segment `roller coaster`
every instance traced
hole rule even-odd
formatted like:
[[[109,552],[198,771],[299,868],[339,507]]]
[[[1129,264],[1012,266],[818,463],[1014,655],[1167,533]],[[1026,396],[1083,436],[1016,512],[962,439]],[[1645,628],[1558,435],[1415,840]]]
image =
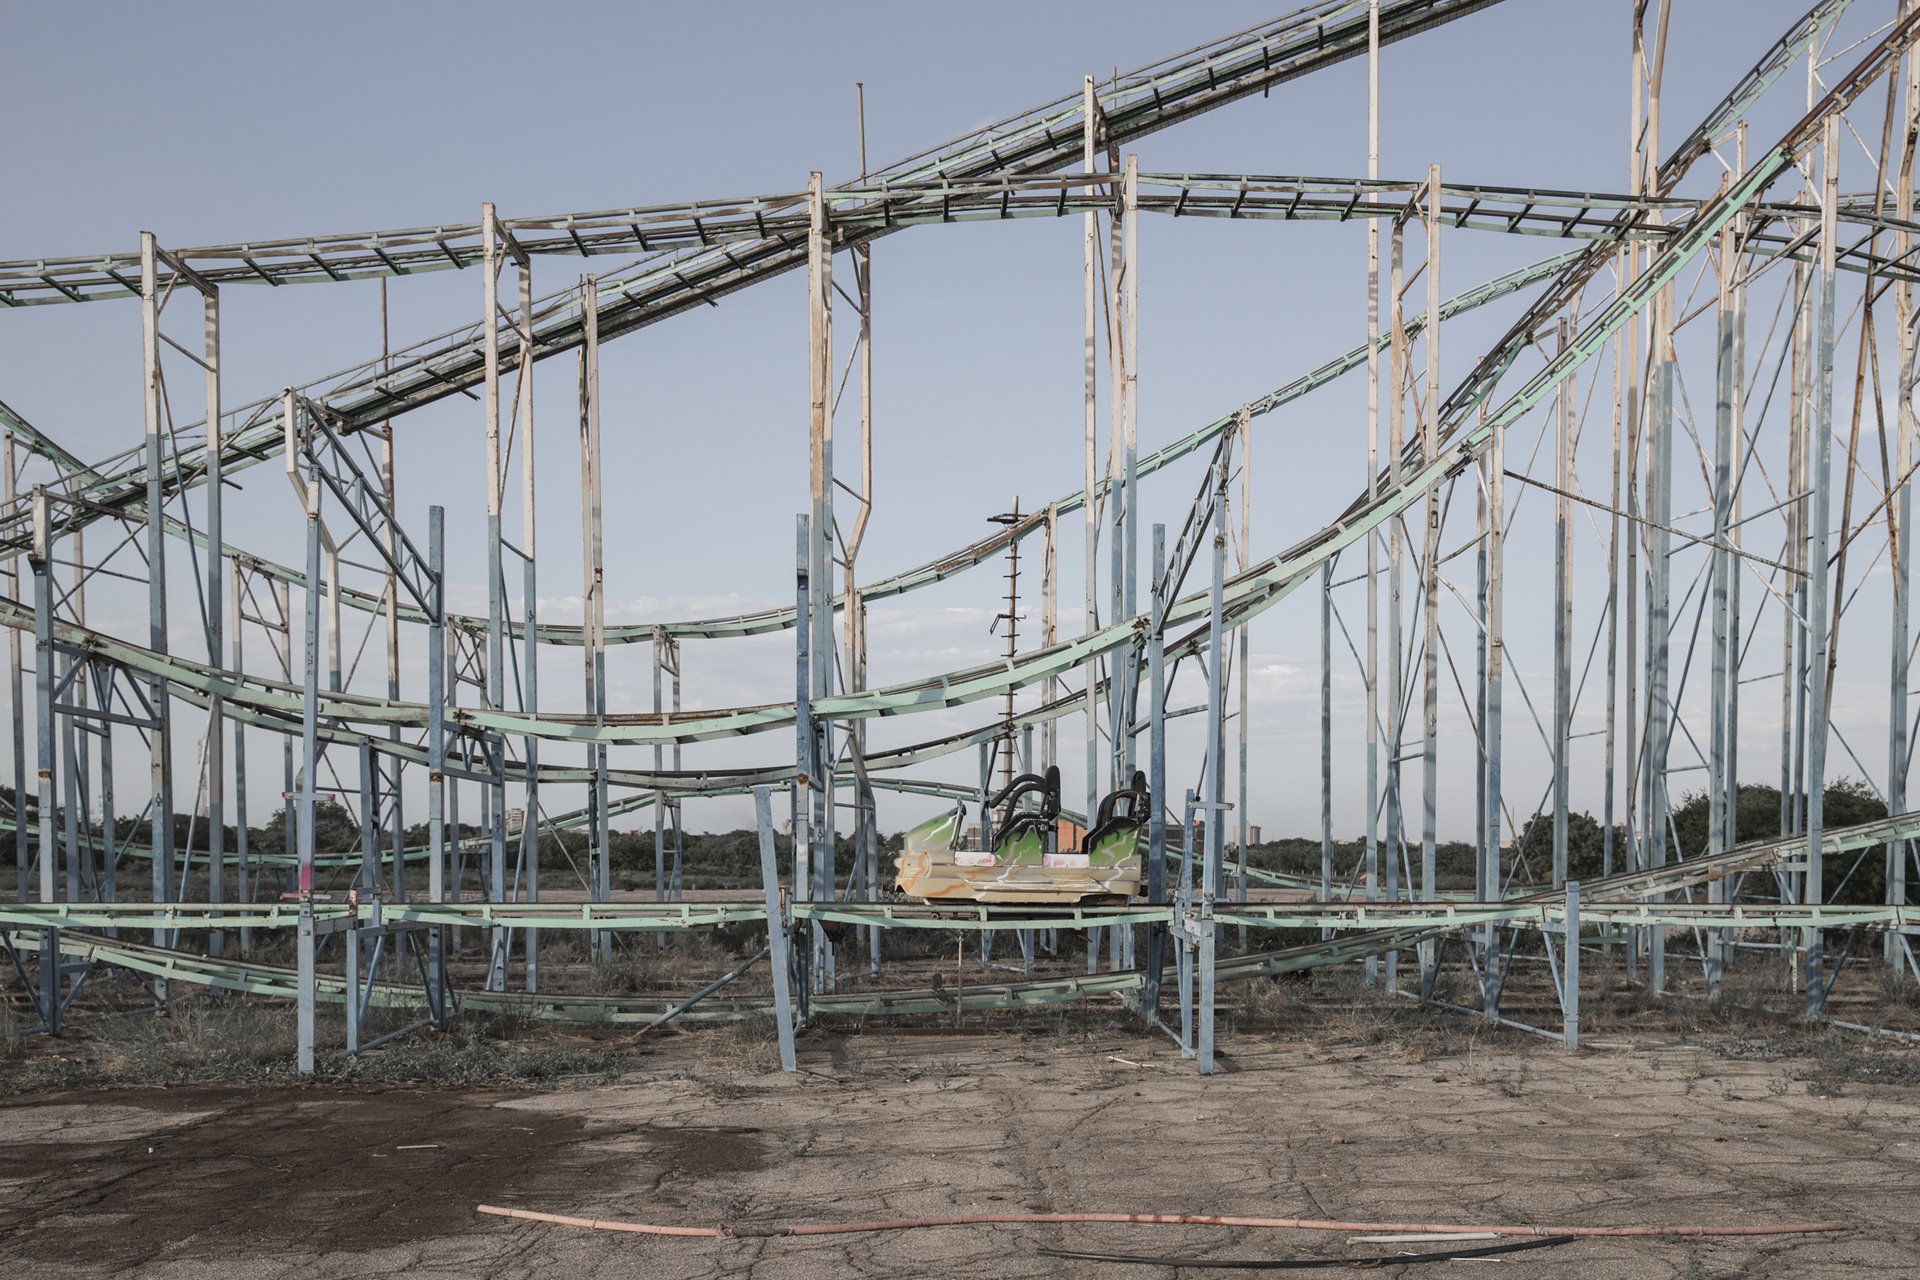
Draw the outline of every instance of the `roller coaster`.
[[[9,642],[16,900],[0,904],[0,939],[41,1032],[55,1034],[98,974],[134,974],[163,1006],[175,984],[293,1000],[302,1070],[313,1070],[321,1006],[343,1009],[349,1054],[479,1009],[646,1025],[773,1013],[789,1071],[797,1027],[838,1014],[923,1015],[1113,997],[1212,1070],[1216,982],[1346,963],[1436,1005],[1449,965],[1470,974],[1471,1015],[1498,1021],[1515,964],[1543,958],[1563,1020],[1540,1032],[1578,1047],[1581,954],[1606,953],[1652,992],[1714,991],[1738,951],[1766,953],[1815,1018],[1861,953],[1916,981],[1911,743],[1911,475],[1917,459],[1914,158],[1920,131],[1920,8],[1911,0],[1821,0],[1777,38],[1676,145],[1660,151],[1668,5],[1630,0],[1633,97],[1627,189],[1549,190],[1378,175],[1380,49],[1458,21],[1499,22],[1500,0],[1325,0],[1110,78],[892,164],[774,194],[527,217],[228,244],[0,262],[0,310],[137,302],[143,319],[144,439],[94,463],[6,403],[0,559]],[[1079,486],[926,563],[862,582],[860,552],[874,512],[870,272],[876,241],[908,229],[1075,218],[1082,226],[1085,467]],[[792,604],[720,617],[609,624],[602,525],[600,346],[792,271],[806,276],[810,505],[796,520]],[[1138,438],[1139,226],[1152,219],[1363,224],[1369,329],[1316,367],[1143,453]],[[235,408],[222,403],[220,297],[233,288],[399,282],[440,271],[480,276],[480,319]],[[1284,605],[1319,617],[1320,874],[1249,865],[1249,624]],[[1136,141],[1353,60],[1368,66],[1368,171],[1361,178],[1140,171]],[[867,609],[1019,556],[1040,550],[1041,642],[977,665],[868,688]],[[1257,422],[1364,376],[1367,414],[1339,431],[1355,458],[1352,500],[1263,559],[1251,547],[1253,433]],[[413,410],[469,396],[484,434],[487,612],[449,611],[445,511],[402,514],[394,442]],[[765,932],[771,996],[720,995],[741,968],[684,997],[567,994],[541,978],[541,936],[570,931],[602,959],[643,937],[736,924]],[[532,446],[535,369],[573,357],[584,605],[578,622],[540,616]],[[898,928],[1013,936],[1022,980],[919,990],[842,982],[842,965],[883,973],[884,937]],[[682,646],[785,633],[794,641],[791,701],[682,709]],[[682,806],[721,795],[754,798],[761,891],[747,896],[686,891]],[[1550,691],[1530,691],[1507,644],[1505,547],[1516,533],[1551,553]],[[280,465],[303,517],[305,562],[283,563],[227,540],[223,510],[232,475]],[[1441,748],[1472,757],[1473,885],[1444,888],[1438,862]],[[1446,293],[1441,245],[1459,234],[1556,240],[1548,257]],[[1741,831],[1740,761],[1777,711],[1778,828]],[[281,849],[250,847],[249,734],[280,746]],[[922,741],[870,746],[872,721],[1002,701],[1001,715]],[[1140,485],[1184,462],[1203,475],[1181,524],[1139,530]],[[613,820],[653,820],[653,894],[613,888]],[[92,582],[144,585],[149,628],[133,637],[88,621]],[[1085,629],[1058,633],[1062,519],[1084,529]],[[651,645],[653,706],[615,706],[605,664],[609,645]],[[1464,315],[1511,316],[1501,336],[1443,384],[1440,341]],[[1888,816],[1839,827],[1825,813],[1837,748]],[[927,796],[955,806],[883,853],[879,794]],[[1575,867],[1570,795],[1602,778],[1600,874]],[[578,710],[542,703],[542,650],[579,649]],[[542,853],[568,833],[587,851],[564,901],[542,901]],[[338,789],[361,835],[356,854],[317,850],[322,791]],[[1332,821],[1335,782],[1363,796],[1361,856],[1340,866]],[[385,685],[342,662],[351,614],[384,639]],[[1835,684],[1884,675],[1884,718],[1836,716]],[[686,767],[682,752],[739,737],[762,749],[758,765]],[[1347,658],[1365,693],[1365,720],[1335,732],[1331,689]],[[1682,833],[1672,790],[1697,771],[1709,814],[1704,840]],[[1548,763],[1544,795],[1516,796],[1502,775],[1509,749]],[[1169,759],[1167,720],[1192,713],[1205,728],[1198,761]],[[174,650],[181,591],[192,593],[206,656]],[[904,772],[977,754],[977,787]],[[532,279],[552,258],[593,272],[542,295]],[[374,1006],[418,1010],[404,1031],[364,1035]],[[1061,936],[1086,935],[1087,973],[1058,973]],[[249,954],[269,931],[292,934],[292,967]],[[1308,930],[1308,942],[1249,948],[1247,930]],[[114,774],[129,752],[146,757],[143,787]],[[1862,759],[1866,731],[1885,737],[1884,768]],[[1784,130],[1758,131],[1805,84]],[[775,807],[786,808],[792,856],[779,856]],[[181,745],[198,761],[180,811]]]

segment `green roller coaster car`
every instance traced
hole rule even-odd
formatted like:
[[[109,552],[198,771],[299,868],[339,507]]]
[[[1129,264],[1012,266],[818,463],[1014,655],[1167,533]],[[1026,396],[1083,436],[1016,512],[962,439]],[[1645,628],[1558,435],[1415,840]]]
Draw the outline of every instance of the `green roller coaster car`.
[[[983,817],[1000,808],[990,852],[960,849],[966,814],[965,803],[908,831],[896,861],[896,890],[924,900],[1060,905],[1124,903],[1139,891],[1144,827],[1151,805],[1143,774],[1135,773],[1131,786],[1107,795],[1078,850],[1047,850],[1059,813],[1059,770],[1050,766],[1045,775],[1023,774],[982,804]],[[1021,807],[1022,799],[1038,798],[1036,807]]]

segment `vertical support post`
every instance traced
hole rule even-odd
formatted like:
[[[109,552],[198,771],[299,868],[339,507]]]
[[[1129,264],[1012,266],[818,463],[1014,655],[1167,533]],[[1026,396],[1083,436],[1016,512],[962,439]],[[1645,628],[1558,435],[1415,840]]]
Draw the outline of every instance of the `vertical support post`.
[[[1474,857],[1476,899],[1479,895],[1487,849],[1487,708],[1489,620],[1489,496],[1486,458],[1484,454],[1475,461],[1475,591],[1473,609],[1476,626],[1475,647],[1473,722],[1476,742],[1475,766]]]
[[[832,289],[832,249],[822,177],[817,170],[809,178],[808,313],[810,412],[810,538],[808,579],[811,593],[811,693],[815,699],[832,694],[833,654],[833,606],[831,545],[833,536]],[[813,879],[807,894],[812,899],[831,897],[834,880],[832,747],[830,726],[816,718],[809,721],[814,740],[812,781]],[[831,943],[816,921],[810,931],[813,956],[813,982],[818,986],[830,980]]]
[[[1333,875],[1332,773],[1333,763],[1332,732],[1332,564],[1331,559],[1322,566],[1320,589],[1320,839],[1321,849],[1318,901],[1331,903]],[[1244,654],[1241,671],[1244,686],[1246,676]],[[1241,802],[1244,808],[1246,798],[1243,784]],[[1331,930],[1322,930],[1323,937],[1331,937]],[[1244,829],[1244,813],[1241,820]]]
[[[1564,934],[1564,959],[1562,978],[1563,1041],[1567,1051],[1577,1051],[1579,1047],[1580,1003],[1580,888],[1579,880],[1568,880],[1565,887]]]
[[[27,761],[25,727],[28,719],[24,697],[22,636],[18,628],[8,628],[9,685],[12,726],[14,814],[14,840],[17,897],[23,902],[28,900],[30,875],[30,840],[25,813]],[[18,469],[15,439],[10,429],[0,440],[0,474],[3,478],[5,505],[11,509],[18,497]],[[3,565],[9,598],[21,599],[19,566],[17,558],[8,558]]]
[[[1249,832],[1250,620],[1238,626],[1237,684],[1238,696],[1237,721],[1238,730],[1236,812],[1237,821],[1235,902],[1246,903]],[[1251,556],[1250,530],[1251,512],[1251,449],[1250,412],[1244,404],[1239,415],[1237,432],[1241,462],[1239,545],[1235,561],[1237,573],[1245,573]],[[1330,761],[1323,759],[1323,872],[1327,873],[1322,886],[1330,881],[1331,795]],[[1323,599],[1331,579],[1331,561],[1323,572]],[[1246,925],[1239,926],[1239,945],[1244,949],[1246,942]],[[1323,736],[1323,748],[1331,741]],[[1331,672],[1325,662],[1322,671]]]
[[[603,492],[601,461],[599,351],[596,277],[586,276],[581,281],[583,340],[579,358],[579,380],[583,589],[583,658],[586,707],[600,725],[606,716],[604,563],[602,526]],[[597,742],[588,747],[589,787],[589,858],[592,901],[610,900],[610,827],[608,779],[608,749]],[[594,936],[594,951],[603,963],[612,960],[612,933],[598,930]]]
[[[222,457],[219,298],[214,290],[203,294],[205,416],[207,436],[206,507],[205,620],[209,662],[217,668],[224,657],[224,603],[225,565],[223,535],[224,482]],[[206,749],[208,812],[208,901],[218,904],[224,901],[226,884],[225,809],[226,784],[224,702],[216,695],[209,698]],[[224,956],[225,932],[215,929],[208,934],[208,955],[215,958]]]
[[[1212,1074],[1214,1051],[1214,1002],[1216,935],[1214,912],[1221,886],[1225,819],[1224,767],[1223,596],[1226,556],[1226,456],[1223,452],[1216,481],[1211,585],[1209,603],[1208,662],[1206,849],[1199,920],[1199,1041],[1197,1050],[1201,1074]]]
[[[504,710],[505,636],[506,631],[502,531],[504,468],[500,414],[500,354],[498,278],[501,269],[500,236],[493,202],[485,202],[482,207],[484,392],[488,600],[488,622],[485,699],[488,710]],[[501,902],[506,898],[505,834],[504,740],[498,735],[489,735],[487,755],[490,777],[484,810],[489,826],[489,853],[486,901]],[[497,925],[491,932],[487,989],[505,990],[508,933]]]
[[[654,901],[661,904],[667,899],[665,844],[669,801],[665,790],[656,790],[654,794],[653,821]],[[657,715],[663,711],[663,670],[665,642],[664,628],[654,627],[651,648],[652,680],[652,710]],[[656,741],[653,750],[653,765],[656,776],[665,769],[664,745]],[[656,946],[663,948],[666,944],[666,935],[662,933],[656,937]]]
[[[800,514],[796,523],[796,746],[795,797],[793,805],[793,895],[797,901],[810,894],[813,883],[814,793],[817,786],[815,755],[816,742],[811,717],[811,685],[812,595],[810,577],[812,542],[809,516]],[[799,994],[803,1018],[811,985],[809,973],[814,952],[811,942],[801,950]]]
[[[1197,799],[1195,791],[1189,788],[1185,793],[1183,813],[1181,879],[1176,901],[1175,919],[1178,923],[1177,982],[1180,1011],[1179,1041],[1184,1056],[1195,1057],[1194,1013],[1195,926],[1194,915],[1196,863],[1203,860],[1195,846],[1195,810]]]
[[[1607,574],[1604,705],[1603,712],[1602,875],[1610,876],[1616,867],[1615,826],[1618,691],[1620,619],[1620,552],[1622,525],[1622,440],[1630,357],[1627,336],[1632,320],[1613,341],[1614,376],[1609,479],[1610,497],[1607,530]],[[1620,287],[1624,291],[1626,271],[1633,249],[1624,245],[1618,256]],[[1610,954],[1611,944],[1602,944]],[[1628,537],[1637,536],[1630,527]]]
[[[306,1075],[314,1070],[316,975],[315,933],[313,911],[313,867],[315,848],[315,810],[318,758],[317,728],[322,567],[320,520],[321,488],[316,467],[307,474],[305,521],[307,541],[301,732],[302,766],[299,797],[298,871],[299,917],[297,936],[297,1070]],[[291,392],[286,399],[292,408]]]
[[[1651,869],[1665,865],[1668,859],[1666,774],[1672,712],[1669,693],[1670,649],[1669,627],[1670,601],[1672,438],[1675,365],[1663,328],[1657,328],[1651,338],[1655,344],[1654,397],[1649,446],[1649,583],[1647,605],[1647,744],[1644,777],[1644,867]],[[1665,928],[1656,924],[1648,932],[1648,987],[1656,994],[1664,992]]]
[[[1733,436],[1741,462],[1736,464],[1732,488],[1728,544],[1734,567],[1728,582],[1728,631],[1732,641],[1727,697],[1725,835],[1729,847],[1739,841],[1739,760],[1741,687],[1740,674],[1741,597],[1740,546],[1742,523],[1742,478],[1747,438],[1744,417],[1745,342],[1747,318],[1746,286],[1743,276],[1736,274],[1733,287],[1734,332],[1733,337]],[[1746,170],[1746,121],[1737,125],[1735,174],[1743,176]],[[1749,220],[1744,213],[1735,220],[1737,245],[1749,230]]]
[[[33,538],[30,565],[34,582],[37,768],[37,824],[38,898],[43,904],[57,901],[55,748],[54,739],[54,688],[56,664],[53,634],[52,544],[48,498],[44,488],[36,485],[32,497]],[[61,1020],[59,931],[50,927],[42,932],[39,968],[41,1016],[47,1032],[58,1034]],[[24,827],[24,800],[16,792],[16,817]]]
[[[1379,606],[1379,533],[1374,529],[1366,537],[1366,648],[1364,662],[1366,733],[1366,792],[1364,802],[1364,850],[1365,902],[1378,902],[1380,882],[1379,849],[1377,830],[1380,799],[1379,754],[1381,731],[1378,702]],[[1381,336],[1379,221],[1371,215],[1367,220],[1367,484],[1369,505],[1379,498],[1379,354]],[[1370,182],[1378,179],[1380,13],[1378,0],[1368,0],[1368,142],[1367,171]],[[1380,960],[1371,954],[1364,961],[1365,979],[1369,986],[1378,981]],[[1370,188],[1366,202],[1377,203],[1377,194]]]
[[[1711,604],[1712,622],[1708,772],[1709,827],[1707,852],[1718,855],[1728,850],[1727,815],[1730,793],[1727,764],[1728,695],[1735,665],[1729,606],[1731,579],[1740,566],[1725,544],[1731,531],[1734,455],[1733,403],[1735,399],[1733,281],[1738,268],[1736,229],[1730,225],[1720,235],[1714,450],[1712,490],[1714,521],[1710,555],[1712,587]],[[1717,993],[1725,958],[1727,930],[1709,930],[1706,951],[1705,978],[1710,999]],[[1716,878],[1707,885],[1708,902],[1725,902],[1726,883]]]
[[[1083,377],[1084,493],[1082,508],[1085,564],[1083,634],[1090,637],[1098,628],[1098,545],[1099,541],[1097,431],[1096,260],[1097,214],[1089,208],[1083,216]],[[1089,655],[1084,670],[1086,776],[1085,807],[1090,827],[1099,801],[1098,771],[1099,659]],[[1083,172],[1094,173],[1099,115],[1092,76],[1086,76],[1083,83]]]
[[[400,674],[399,581],[395,568],[400,555],[396,473],[391,419],[381,425],[379,465],[383,504],[388,517],[384,535],[387,562],[383,607],[387,696],[392,702],[401,700]],[[388,846],[392,857],[390,894],[393,901],[405,902],[407,891],[402,777],[405,769],[396,756],[391,763],[391,783],[387,805]],[[391,371],[386,277],[379,279],[380,319],[383,374]],[[401,726],[390,727],[390,740],[397,746],[401,739]],[[236,757],[239,753],[239,728],[235,726]],[[244,821],[240,822],[240,839],[244,840]]]
[[[1560,382],[1556,399],[1556,488],[1554,512],[1553,710],[1552,739],[1552,885],[1557,888],[1565,885],[1568,878],[1568,840],[1572,682],[1572,494],[1574,482],[1575,378],[1571,373]],[[1569,322],[1563,316],[1558,325],[1558,354],[1565,355],[1569,339]]]
[[[1505,430],[1495,429],[1486,455],[1488,528],[1487,541],[1487,666],[1484,722],[1482,728],[1485,755],[1484,814],[1485,840],[1477,868],[1476,895],[1483,902],[1504,897],[1500,859],[1502,819],[1503,756],[1502,733],[1504,653],[1504,547],[1505,531],[1504,482]],[[1482,932],[1483,1004],[1489,1017],[1495,1016],[1503,977],[1495,971],[1499,961],[1497,926],[1488,922]],[[1480,410],[1483,422],[1488,412],[1484,401]]]
[[[681,801],[678,795],[669,797],[668,810],[670,816],[673,845],[673,856],[669,878],[669,894],[672,901],[683,901],[683,843],[684,833],[681,815]],[[681,657],[679,641],[669,633],[667,637],[666,651],[670,661],[671,688],[670,703],[671,712],[677,719],[682,708]],[[681,768],[681,744],[676,740],[671,746],[671,769],[677,773]],[[831,823],[829,823],[829,842],[831,839]]]
[[[344,930],[344,1021],[345,1055],[351,1057],[359,1054],[363,1006],[360,999],[360,934],[357,922]],[[374,961],[377,967],[377,953]]]
[[[1403,582],[1406,533],[1403,514],[1390,521],[1388,585],[1388,688],[1386,802],[1386,886],[1388,902],[1399,902],[1405,846],[1405,826],[1402,809],[1401,774],[1406,699],[1403,628]],[[1390,236],[1389,297],[1390,321],[1388,478],[1390,487],[1398,488],[1404,461],[1404,412],[1408,374],[1407,340],[1403,314],[1403,224],[1396,219]],[[1397,991],[1399,952],[1390,950],[1385,956],[1385,980],[1388,991]]]
[[[236,722],[234,728],[234,778],[237,899],[245,903],[253,900],[255,884],[250,856],[247,798],[247,760],[243,724]],[[237,562],[231,566],[232,638],[232,670],[245,671],[243,655],[244,616],[242,605],[241,566]],[[102,745],[103,781],[110,781],[111,739]],[[242,956],[251,954],[251,930],[243,927],[239,933]],[[103,814],[103,831],[112,831],[114,827],[110,802]],[[108,868],[112,867],[111,850],[109,846]]]
[[[535,411],[534,398],[534,322],[530,260],[522,253],[516,257],[519,312],[518,337],[519,355],[515,387],[518,404],[522,492],[521,553],[523,560],[523,641],[521,649],[522,710],[530,716],[538,713],[539,636],[538,631]],[[540,899],[540,849],[539,738],[530,734],[523,737],[524,800],[520,850],[525,900],[536,904]],[[526,991],[538,990],[539,930],[529,926],[523,933]]]
[[[1123,556],[1120,566],[1122,596],[1117,618],[1133,618],[1137,613],[1138,514],[1137,485],[1139,249],[1138,244],[1138,157],[1131,153],[1125,157],[1122,191],[1123,289],[1122,347],[1120,398],[1122,425],[1123,498],[1117,513],[1122,517],[1121,535]],[[1127,645],[1119,659],[1123,677],[1116,681],[1116,704],[1123,709],[1124,718],[1116,720],[1118,763],[1115,787],[1127,786],[1134,770],[1133,724],[1138,685],[1135,648]]]
[[[1438,568],[1441,509],[1438,488],[1428,488],[1425,500],[1425,535],[1422,555],[1423,653],[1423,708],[1421,897],[1429,902],[1437,897],[1438,709],[1439,671]],[[1437,456],[1440,402],[1439,379],[1441,175],[1438,163],[1429,168],[1426,207],[1423,220],[1426,237],[1426,319],[1422,337],[1425,345],[1425,393],[1423,398],[1421,457],[1427,463]],[[1421,999],[1432,999],[1437,977],[1437,941],[1429,939],[1420,943]]]
[[[444,507],[432,506],[429,510],[428,548],[431,598],[427,650],[428,679],[426,692],[428,777],[427,790],[429,841],[429,900],[435,903],[446,901],[445,786],[445,662]],[[435,924],[430,931],[429,1008],[436,1026],[444,1026],[447,1020],[446,928]]]
[[[157,246],[152,232],[141,232],[141,247],[146,489],[145,536],[149,582],[149,648],[158,655],[168,653],[164,465],[164,392],[159,353],[159,313],[163,295],[157,279]],[[154,902],[172,900],[174,866],[170,696],[166,678],[156,674],[149,679],[148,692],[154,724],[150,734],[150,827],[153,850],[152,882]],[[155,930],[156,945],[168,938],[167,930]],[[43,861],[49,856],[47,847],[41,851]]]
[[[1625,453],[1615,442],[1615,507],[1626,512],[1625,618],[1618,630],[1624,634],[1626,687],[1624,697],[1627,761],[1625,825],[1632,867],[1642,871],[1648,866],[1648,850],[1644,840],[1644,815],[1639,806],[1648,745],[1639,733],[1641,668],[1638,654],[1639,632],[1640,551],[1644,534],[1640,526],[1640,452],[1644,436],[1642,420],[1640,322],[1638,313],[1627,316],[1616,351],[1616,363],[1624,371],[1623,410],[1626,427]],[[1644,122],[1647,63],[1643,6],[1633,13],[1631,44],[1632,72],[1629,119],[1629,195],[1643,195],[1656,162],[1648,160],[1657,144],[1658,119]],[[1631,288],[1639,273],[1641,248],[1630,241],[1621,248],[1619,296]],[[1641,945],[1637,930],[1626,948],[1626,972],[1630,981],[1636,973]],[[1625,491],[1624,508],[1617,495],[1623,483]],[[1606,806],[1610,811],[1613,797],[1610,786]]]
[[[1057,503],[1049,503],[1045,513],[1042,571],[1042,647],[1051,649],[1058,641],[1058,607],[1059,585]],[[1049,718],[1042,727],[1040,772],[1058,765],[1058,718]],[[1045,683],[1044,700],[1050,706],[1061,697],[1061,682],[1058,675],[1049,675]],[[1047,849],[1053,852],[1055,832],[1047,832]]]
[[[1829,722],[1827,695],[1830,635],[1828,621],[1831,461],[1835,332],[1838,183],[1841,117],[1832,113],[1824,123],[1822,145],[1824,168],[1821,207],[1821,234],[1817,270],[1817,305],[1811,489],[1812,495],[1808,635],[1811,652],[1807,680],[1807,880],[1804,900],[1812,906],[1823,902],[1824,779]],[[1818,1016],[1824,1006],[1827,984],[1821,933],[1814,927],[1803,933],[1806,1007],[1809,1016]]]
[[[769,958],[773,985],[774,1007],[782,1070],[790,1073],[796,1071],[793,1001],[791,975],[790,934],[780,884],[772,826],[769,788],[760,785],[754,789],[761,873],[767,923]]]
[[[852,532],[843,542],[845,576],[844,633],[847,683],[851,691],[865,690],[868,666],[866,604],[857,584],[856,561],[874,504],[873,446],[873,342],[872,243],[862,241],[853,251],[859,329],[857,343],[859,378],[860,491]],[[854,850],[855,877],[867,901],[879,901],[879,869],[874,807],[864,765],[866,738],[864,721],[848,723],[848,746],[856,778]],[[861,178],[867,177],[864,112],[864,85],[856,82],[856,119]],[[867,927],[865,931],[871,974],[879,975],[882,929]]]
[[[1889,536],[1892,580],[1887,802],[1890,813],[1906,811],[1910,752],[1907,732],[1913,547],[1911,478],[1916,431],[1920,431],[1913,407],[1912,389],[1915,379],[1915,312],[1912,284],[1903,276],[1893,286],[1897,350],[1895,474],[1897,478]],[[1920,58],[1910,51],[1905,61],[1905,102],[1899,173],[1895,188],[1895,213],[1902,228],[1913,219],[1913,166],[1916,138],[1920,133]],[[1910,839],[1889,842],[1885,850],[1885,902],[1890,905],[1907,904]],[[1890,929],[1883,940],[1883,958],[1889,969],[1897,968],[1903,956],[1903,937]],[[1894,234],[1894,257],[1904,262],[1913,251],[1912,233],[1901,228]],[[1902,15],[1911,10],[1913,0],[1903,0]]]
[[[1167,903],[1166,853],[1165,614],[1167,606],[1165,524],[1155,523],[1152,529],[1151,623],[1148,636],[1149,716],[1148,902],[1159,908]],[[1148,926],[1142,1011],[1150,1018],[1158,1019],[1166,950],[1167,924],[1157,921]],[[1094,816],[1089,812],[1088,819],[1090,827]]]

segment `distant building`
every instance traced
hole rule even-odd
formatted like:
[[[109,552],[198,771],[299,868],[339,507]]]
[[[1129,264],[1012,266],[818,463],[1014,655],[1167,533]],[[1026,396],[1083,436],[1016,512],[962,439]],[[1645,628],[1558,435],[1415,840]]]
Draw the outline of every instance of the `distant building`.
[[[1254,845],[1262,842],[1262,827],[1257,824],[1249,823],[1247,829],[1247,838],[1249,845]]]

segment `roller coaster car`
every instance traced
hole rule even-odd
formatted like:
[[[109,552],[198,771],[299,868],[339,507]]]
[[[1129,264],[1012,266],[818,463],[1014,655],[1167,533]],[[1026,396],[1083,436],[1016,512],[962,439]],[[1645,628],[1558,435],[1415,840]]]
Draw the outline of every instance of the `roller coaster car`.
[[[1123,904],[1139,890],[1143,833],[1151,805],[1144,774],[1134,773],[1131,786],[1114,792],[1101,801],[1094,824],[1076,851],[1047,852],[1049,830],[1055,826],[1060,807],[1060,774],[1051,766],[1045,775],[1023,774],[984,803],[986,813],[999,808],[991,851],[959,850],[967,808],[963,803],[906,833],[896,864],[896,890],[927,901],[970,901],[986,903],[1069,905]],[[1027,797],[1038,797],[1038,807],[1021,807]]]

